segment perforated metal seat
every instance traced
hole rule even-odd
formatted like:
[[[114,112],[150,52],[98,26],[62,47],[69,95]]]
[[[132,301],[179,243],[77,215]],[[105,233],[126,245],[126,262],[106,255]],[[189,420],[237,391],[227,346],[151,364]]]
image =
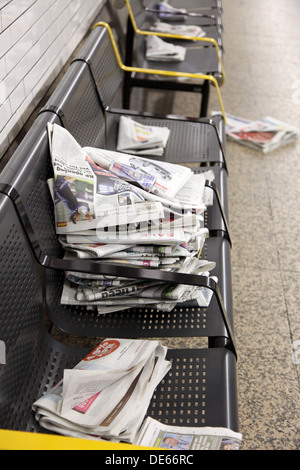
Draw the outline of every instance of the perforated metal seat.
[[[203,167],[194,168],[194,172],[203,172],[208,166],[215,165],[212,168],[215,173],[215,181],[218,194],[215,194],[214,207],[207,210],[208,222],[207,226],[212,230],[223,230],[230,240],[228,223],[227,184],[225,149],[224,143],[225,139],[223,118],[219,115],[214,117],[212,121],[198,122],[198,120],[189,120],[183,117],[157,116],[140,113],[127,113],[123,110],[103,109],[103,103],[112,101],[118,106],[121,96],[117,102],[118,92],[122,73],[115,62],[107,32],[104,28],[97,28],[92,34],[61,82],[60,85],[49,99],[41,113],[49,111],[56,113],[60,121],[71,133],[82,146],[91,146],[116,150],[116,145],[120,115],[130,115],[136,120],[144,124],[169,127],[171,133],[163,157],[165,161],[176,163],[191,163],[203,165]],[[217,202],[220,197],[220,206]]]

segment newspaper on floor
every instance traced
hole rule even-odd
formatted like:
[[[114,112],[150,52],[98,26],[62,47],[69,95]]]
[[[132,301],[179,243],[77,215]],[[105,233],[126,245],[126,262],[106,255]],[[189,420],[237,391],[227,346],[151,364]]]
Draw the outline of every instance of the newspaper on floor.
[[[269,116],[263,118],[257,121],[252,121],[232,115],[226,113],[226,135],[231,140],[266,153],[277,148],[296,141],[299,136],[299,129],[286,123]]]
[[[217,427],[185,427],[166,425],[147,416],[133,444],[137,445],[170,450],[188,451],[197,450],[239,450],[242,440],[242,434],[233,431],[227,428]]]
[[[169,42],[167,42],[156,36],[146,36],[146,59],[149,61],[172,62],[179,62],[184,61],[186,54],[186,48]]]
[[[204,37],[207,33],[199,26],[194,25],[178,24],[169,24],[162,21],[156,21],[150,28],[152,31],[164,33],[177,35],[186,36],[194,38],[199,37]]]
[[[39,423],[44,428],[65,435],[97,440],[111,439],[115,442],[119,441],[132,443],[143,421],[152,396],[155,389],[171,367],[171,363],[166,359],[167,348],[157,341],[107,338],[72,369],[65,369],[62,380],[49,391],[32,404],[32,408]]]
[[[117,146],[117,151],[138,155],[151,155],[162,156],[168,140],[170,132],[169,128],[156,126],[147,126],[133,120],[124,116],[120,117]]]
[[[195,175],[190,168],[128,154],[89,147],[81,148],[67,131],[55,125],[49,127],[49,141],[55,177],[48,182],[54,203],[57,235],[64,249],[66,259],[87,259],[109,265],[139,267],[181,273],[187,273],[207,277],[215,267],[215,263],[199,259],[209,231],[204,225],[204,212],[213,202],[213,192],[205,183],[214,179],[214,173],[210,170]],[[148,305],[159,310],[169,312],[179,303],[190,301],[196,306],[208,307],[212,292],[202,284],[192,286],[176,283],[141,280],[136,278],[121,278],[91,275],[87,273],[67,272],[60,302],[65,305],[81,305],[104,314],[129,308]],[[81,212],[81,221],[68,212],[72,208],[79,212],[79,204],[88,204],[94,223],[84,217],[87,212]],[[59,186],[62,176],[65,180],[76,175],[76,186],[67,186],[68,195]]]

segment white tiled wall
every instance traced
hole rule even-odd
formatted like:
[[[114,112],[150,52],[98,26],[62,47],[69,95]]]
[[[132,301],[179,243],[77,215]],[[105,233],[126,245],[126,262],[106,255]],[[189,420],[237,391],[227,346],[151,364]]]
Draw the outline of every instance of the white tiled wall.
[[[105,2],[105,0],[0,0],[0,157],[5,152],[43,96],[87,31],[91,23]]]

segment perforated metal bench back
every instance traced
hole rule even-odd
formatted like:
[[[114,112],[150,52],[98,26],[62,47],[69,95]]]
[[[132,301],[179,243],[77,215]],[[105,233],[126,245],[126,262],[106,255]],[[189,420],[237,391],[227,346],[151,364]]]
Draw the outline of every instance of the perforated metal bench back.
[[[28,133],[1,174],[0,177],[0,186],[6,185],[13,188],[20,196],[27,215],[37,237],[42,251],[49,254],[49,256],[60,255],[62,252],[55,231],[53,203],[48,186],[47,180],[53,176],[53,170],[51,162],[48,139],[47,128],[47,122],[53,122],[60,123],[59,117],[52,113],[44,113],[37,119]]]
[[[104,147],[105,135],[104,118],[99,100],[92,77],[86,65],[80,62],[76,62],[71,64],[59,85],[44,106],[43,111],[48,111],[55,112],[60,118],[60,123],[68,129],[82,147],[90,145],[97,147]]]
[[[117,62],[108,33],[105,28],[99,26],[94,29],[80,51],[76,59],[77,60],[83,59],[91,68],[91,72],[95,79],[96,84],[98,87],[98,92],[102,101],[104,108],[107,106],[118,106],[122,101],[123,83],[124,73],[120,68]]]
[[[32,431],[40,429],[31,411],[31,407],[34,401],[58,380],[62,377],[63,369],[67,367],[73,367],[86,351],[80,348],[72,349],[59,344],[47,334],[43,306],[42,278],[26,239],[23,229],[17,216],[12,201],[0,193],[0,218],[1,222],[0,241],[0,284],[1,296],[0,319],[0,339],[5,345],[5,364],[2,357],[0,368],[0,428]]]

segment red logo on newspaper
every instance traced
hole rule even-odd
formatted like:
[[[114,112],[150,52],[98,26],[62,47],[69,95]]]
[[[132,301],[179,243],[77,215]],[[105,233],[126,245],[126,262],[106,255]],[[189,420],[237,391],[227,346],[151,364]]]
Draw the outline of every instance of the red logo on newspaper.
[[[67,222],[58,222],[57,225],[58,229],[60,227],[66,227],[67,226]]]
[[[108,340],[104,341],[99,345],[89,354],[84,359],[84,361],[90,361],[98,359],[107,355],[111,353],[116,350],[119,346],[120,342],[116,340]]]
[[[73,409],[78,412],[84,414],[87,412],[101,392],[98,392],[98,393],[94,395],[88,399],[78,405],[74,408]]]

